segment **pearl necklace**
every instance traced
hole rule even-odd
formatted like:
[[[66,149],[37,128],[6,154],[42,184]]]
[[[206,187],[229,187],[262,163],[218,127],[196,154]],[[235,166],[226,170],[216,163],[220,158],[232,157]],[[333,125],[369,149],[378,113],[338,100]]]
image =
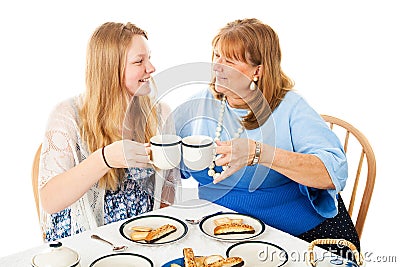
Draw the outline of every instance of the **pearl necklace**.
[[[226,102],[226,96],[224,95],[221,101],[220,111],[219,112],[218,123],[216,129],[214,141],[220,140],[221,133],[223,128],[222,123],[223,125],[223,118],[225,110]],[[215,165],[216,155],[214,154],[213,162],[211,163],[209,167],[208,174],[211,178],[212,176],[214,180],[218,178],[228,167],[229,169],[229,165],[223,166],[222,167],[223,171],[220,173],[216,172],[214,168],[215,168]],[[235,138],[239,138],[244,129],[242,124],[240,124],[240,126],[237,130],[233,137],[235,140]]]

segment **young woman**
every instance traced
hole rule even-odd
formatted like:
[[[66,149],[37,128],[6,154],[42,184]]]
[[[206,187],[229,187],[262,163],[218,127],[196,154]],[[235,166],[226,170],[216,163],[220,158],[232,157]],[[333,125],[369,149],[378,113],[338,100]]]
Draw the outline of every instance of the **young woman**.
[[[146,32],[131,23],[124,24],[109,22],[97,27],[88,44],[86,70],[86,93],[72,98],[59,104],[50,115],[42,148],[39,173],[39,185],[42,228],[47,241],[58,239],[106,224],[131,217],[158,208],[160,199],[173,202],[175,181],[173,174],[174,170],[162,173],[164,184],[163,196],[155,194],[154,184],[157,180],[155,171],[149,164],[149,152],[147,143],[151,137],[160,131],[169,131],[163,123],[162,114],[168,111],[166,106],[154,106],[150,96],[151,88],[151,76],[155,69],[151,62]]]

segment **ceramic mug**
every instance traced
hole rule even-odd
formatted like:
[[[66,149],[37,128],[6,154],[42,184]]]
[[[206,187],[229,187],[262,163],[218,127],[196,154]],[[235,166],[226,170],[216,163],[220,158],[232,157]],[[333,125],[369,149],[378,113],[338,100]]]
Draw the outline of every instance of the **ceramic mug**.
[[[179,136],[175,135],[158,135],[151,137],[150,141],[151,159],[151,163],[160,169],[172,169],[178,166],[181,160],[181,140],[182,140]]]
[[[188,136],[182,139],[182,152],[184,164],[190,169],[195,170],[202,170],[210,166],[211,163],[213,162],[215,146],[212,138],[208,136],[202,135],[191,135],[193,136]]]

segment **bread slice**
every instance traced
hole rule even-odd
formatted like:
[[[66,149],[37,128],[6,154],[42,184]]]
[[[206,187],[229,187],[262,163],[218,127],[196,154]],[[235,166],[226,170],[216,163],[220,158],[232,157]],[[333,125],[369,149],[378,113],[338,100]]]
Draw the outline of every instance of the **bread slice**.
[[[238,234],[253,234],[255,233],[255,229],[251,225],[243,224],[238,224],[232,223],[234,224],[226,224],[220,225],[214,228],[214,235],[219,235]]]
[[[184,263],[184,267],[197,267],[195,260],[195,258],[194,253],[192,248],[185,248],[183,249]]]
[[[209,255],[211,256],[207,256],[204,261],[204,265],[211,264],[220,260],[222,260],[225,258],[220,255]]]
[[[223,224],[227,224],[231,223],[231,219],[227,217],[222,217],[218,218],[213,221],[216,226],[223,225]]]
[[[237,219],[231,219],[231,223],[233,224],[237,223],[235,224],[243,224],[243,219],[239,219],[241,218]]]
[[[164,237],[165,237],[174,232],[177,230],[176,226],[168,224],[160,226],[160,227],[149,232],[148,233],[145,239],[145,242],[148,243],[153,243],[159,240]]]
[[[154,230],[150,227],[144,226],[132,226],[131,229],[132,231],[145,232],[151,232],[149,231]]]
[[[228,257],[230,258],[223,259],[213,263],[204,265],[206,267],[239,267],[244,266],[244,262],[242,258],[238,257]]]
[[[140,241],[145,240],[146,236],[147,238],[148,232],[139,232],[133,231],[135,232],[131,232],[130,237],[132,240],[136,241]]]
[[[202,267],[204,266],[204,262],[206,257],[204,256],[195,256],[195,262],[197,267]]]

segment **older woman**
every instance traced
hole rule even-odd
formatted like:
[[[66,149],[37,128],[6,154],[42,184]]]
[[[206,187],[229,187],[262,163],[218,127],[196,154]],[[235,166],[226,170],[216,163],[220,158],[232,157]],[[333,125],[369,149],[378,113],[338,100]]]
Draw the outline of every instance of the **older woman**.
[[[193,176],[199,183],[199,197],[209,200],[239,212],[252,215],[262,220],[267,224],[308,241],[320,238],[341,238],[351,241],[359,248],[359,239],[348,213],[338,192],[344,188],[347,177],[347,161],[341,145],[338,139],[315,110],[297,93],[293,89],[294,84],[281,69],[281,52],[278,37],[271,27],[256,19],[244,19],[228,23],[213,39],[213,78],[210,88],[195,95],[175,111],[176,131],[183,137],[195,134],[202,134],[214,137],[217,145],[215,162],[208,168],[202,171],[182,170],[184,177]],[[341,248],[331,247],[332,252]]]

